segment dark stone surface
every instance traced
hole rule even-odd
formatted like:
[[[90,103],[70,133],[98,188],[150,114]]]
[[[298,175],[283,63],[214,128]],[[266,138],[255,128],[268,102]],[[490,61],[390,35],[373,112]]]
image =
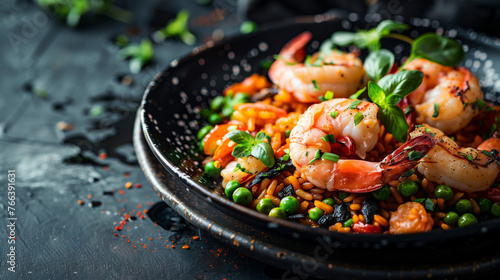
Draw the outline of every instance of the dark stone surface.
[[[42,11],[32,3],[23,1],[3,1],[0,5],[0,89],[0,181],[2,185],[0,197],[1,251],[0,279],[255,279],[268,279],[275,269],[245,256],[185,222],[164,204],[149,185],[137,163],[131,142],[135,112],[147,83],[172,60],[189,52],[192,48],[178,41],[170,41],[154,46],[156,59],[139,74],[130,74],[127,61],[121,60],[109,43],[109,37],[127,32],[127,25],[104,18],[73,30]],[[215,6],[201,6],[192,1],[122,1],[124,8],[133,11],[140,34],[129,38],[136,43],[151,33],[148,24],[159,11],[164,11],[155,22],[167,22],[162,14],[174,14],[184,7],[189,8],[193,16],[192,27],[199,44],[210,37],[215,29],[228,33],[237,32],[238,20],[229,12],[222,22],[210,14]],[[7,170],[15,170],[16,272],[7,271],[6,255],[9,251],[7,224]],[[65,132],[55,128],[59,121],[74,124],[74,130]],[[104,106],[103,114],[93,117],[87,113],[95,105]],[[122,85],[119,78],[127,74],[134,80],[131,86]],[[124,214],[130,214],[131,218],[119,232],[115,228],[124,218]],[[44,99],[34,93],[42,89],[49,95]],[[33,18],[43,17],[47,20],[34,25]],[[107,153],[107,159],[98,158],[101,152]],[[13,36],[20,40],[12,44],[9,38]],[[124,188],[127,182],[134,183],[131,189]],[[190,249],[180,248],[187,243]],[[137,215],[141,210],[144,218]]]

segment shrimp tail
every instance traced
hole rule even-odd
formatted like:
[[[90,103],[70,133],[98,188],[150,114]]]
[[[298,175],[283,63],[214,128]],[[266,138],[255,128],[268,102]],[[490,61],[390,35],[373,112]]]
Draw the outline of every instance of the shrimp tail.
[[[270,79],[275,83],[279,81],[280,74],[284,68],[287,68],[287,63],[295,63],[304,61],[306,52],[305,47],[307,43],[311,40],[312,36],[311,32],[304,32],[295,37],[284,46],[280,52],[281,59],[277,59],[271,66],[268,73]],[[287,62],[281,60],[283,59]]]
[[[417,165],[422,157],[423,157],[437,144],[436,140],[428,135],[422,135],[407,142],[385,158],[379,165],[382,170],[382,185],[386,184],[396,179]]]

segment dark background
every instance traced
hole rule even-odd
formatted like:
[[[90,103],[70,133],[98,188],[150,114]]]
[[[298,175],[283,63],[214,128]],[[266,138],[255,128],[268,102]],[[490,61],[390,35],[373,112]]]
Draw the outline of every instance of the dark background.
[[[258,23],[260,28],[271,22],[294,16],[327,12],[340,13],[358,12],[368,19],[390,18],[409,21],[413,16],[438,19],[445,24],[455,24],[499,36],[500,9],[497,1],[450,1],[347,1],[225,0],[203,1],[117,1],[121,7],[134,13],[134,21],[128,25],[103,17],[85,17],[79,27],[71,28],[30,1],[1,0],[0,9],[0,139],[0,220],[7,225],[7,170],[16,170],[16,273],[7,272],[8,233],[5,225],[0,227],[1,247],[0,279],[137,279],[141,278],[174,279],[282,279],[280,270],[246,257],[186,223],[162,202],[148,184],[137,163],[131,143],[132,127],[135,113],[147,83],[173,60],[189,53],[192,48],[177,40],[170,40],[154,45],[155,59],[138,74],[131,74],[127,62],[118,57],[118,48],[110,41],[115,35],[126,34],[133,43],[147,38],[155,28],[166,24],[183,7],[191,12],[189,27],[198,39],[197,44],[238,34],[241,22],[248,19]],[[115,229],[126,214],[132,216],[120,232]],[[63,132],[60,121],[74,127]],[[127,182],[134,184],[129,190],[125,186]],[[180,248],[187,243],[189,249]]]

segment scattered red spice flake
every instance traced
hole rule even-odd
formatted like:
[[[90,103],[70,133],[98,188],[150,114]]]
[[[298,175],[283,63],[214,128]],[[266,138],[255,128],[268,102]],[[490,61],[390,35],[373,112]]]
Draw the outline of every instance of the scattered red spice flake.
[[[135,185],[136,188],[140,188],[143,186],[139,183],[138,183],[136,184]]]
[[[130,173],[126,172],[122,175],[126,178],[130,176]]]
[[[153,238],[149,238],[150,241],[154,239]]]
[[[107,153],[103,152],[99,154],[99,159],[103,160],[107,158]]]
[[[84,201],[83,200],[79,200],[76,202],[80,205],[84,205]]]
[[[182,246],[182,249],[189,249],[189,245],[186,244]]]
[[[122,230],[123,226],[124,225],[119,225],[121,226],[115,226],[115,230],[120,231]]]
[[[128,220],[132,217],[130,215],[126,214],[123,215],[123,216],[125,220]]]
[[[172,245],[172,248],[175,248],[176,245]]]
[[[116,234],[115,232],[114,236],[118,236],[117,232]]]
[[[133,184],[131,183],[133,182],[127,182],[125,185],[126,188],[129,189],[131,188]]]
[[[192,237],[194,241],[195,240],[199,239],[199,236],[194,236]]]
[[[149,211],[146,209],[144,209],[143,212],[145,214]]]
[[[160,236],[159,239],[162,239],[162,236]]]
[[[90,195],[89,193],[87,196],[88,199],[91,199],[92,197],[91,193]]]
[[[110,170],[109,169],[109,166],[103,166],[103,170],[106,171]]]
[[[124,190],[122,189],[120,189],[119,192],[120,195],[123,195],[124,194]]]
[[[125,235],[122,235],[122,238],[125,238]]]

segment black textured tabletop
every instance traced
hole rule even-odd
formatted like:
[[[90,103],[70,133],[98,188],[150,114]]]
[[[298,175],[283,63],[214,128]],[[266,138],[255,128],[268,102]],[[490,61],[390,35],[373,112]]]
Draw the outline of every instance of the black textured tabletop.
[[[331,5],[313,5],[311,9],[301,10],[300,5],[292,5],[275,16],[266,12],[283,5],[282,1],[191,0],[187,1],[113,1],[118,5],[102,14],[81,17],[78,27],[70,27],[51,10],[43,9],[35,3],[62,2],[45,0],[30,1],[2,0],[0,7],[0,192],[0,253],[0,279],[282,279],[284,271],[248,257],[189,224],[164,203],[149,185],[137,161],[132,143],[132,136],[135,114],[147,84],[173,60],[189,53],[195,45],[240,33],[240,26],[245,16],[259,23],[271,17],[278,19],[303,13],[313,14],[339,3],[338,9],[347,9],[345,1],[323,1]],[[153,43],[154,57],[139,73],[131,73],[128,60],[121,59],[119,43],[126,37],[129,44],[137,44],[174,18],[184,8],[190,12],[188,27],[197,39],[191,47],[177,38]],[[409,3],[404,11],[381,10],[389,13],[421,12]],[[363,1],[353,1],[352,11],[364,13]],[[492,27],[488,18],[474,27]],[[296,279],[310,279],[306,274]],[[74,3],[90,3],[83,0]],[[384,3],[388,1],[365,1]]]

